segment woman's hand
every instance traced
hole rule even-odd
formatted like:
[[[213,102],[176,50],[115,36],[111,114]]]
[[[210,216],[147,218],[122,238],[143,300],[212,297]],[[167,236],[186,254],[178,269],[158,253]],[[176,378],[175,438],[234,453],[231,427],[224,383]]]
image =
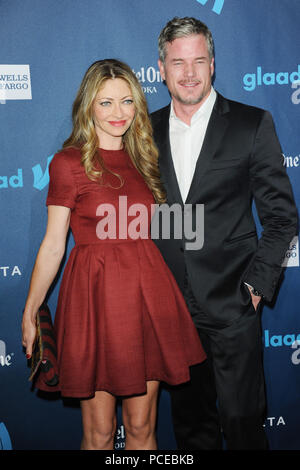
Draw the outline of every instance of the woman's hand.
[[[36,322],[35,317],[23,314],[22,327],[22,342],[23,346],[26,348],[26,355],[27,359],[30,359],[32,355],[33,346],[35,341],[36,335]]]

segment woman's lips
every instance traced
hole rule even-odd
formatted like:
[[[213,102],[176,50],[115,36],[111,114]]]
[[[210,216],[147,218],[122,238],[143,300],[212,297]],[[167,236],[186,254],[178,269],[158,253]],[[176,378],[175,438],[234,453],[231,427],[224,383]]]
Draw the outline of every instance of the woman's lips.
[[[126,124],[126,120],[121,120],[119,121],[109,121],[109,125],[110,124],[113,126],[118,127],[122,127]]]

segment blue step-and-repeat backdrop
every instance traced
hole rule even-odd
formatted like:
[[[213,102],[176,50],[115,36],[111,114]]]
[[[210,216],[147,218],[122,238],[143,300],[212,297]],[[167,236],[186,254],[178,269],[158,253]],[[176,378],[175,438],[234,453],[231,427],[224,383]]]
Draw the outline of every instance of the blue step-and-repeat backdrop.
[[[0,449],[79,449],[81,439],[81,414],[77,401],[44,398],[32,390],[28,381],[29,371],[21,343],[21,319],[35,257],[45,231],[47,216],[45,203],[49,182],[48,166],[54,153],[60,148],[71,129],[71,106],[84,73],[93,61],[105,58],[119,58],[130,65],[138,77],[148,100],[150,112],[169,103],[169,94],[160,76],[157,64],[157,38],[162,27],[174,16],[194,16],[207,23],[214,35],[216,50],[216,69],[215,88],[226,97],[270,110],[273,115],[297,203],[300,204],[300,129],[299,122],[300,100],[300,0],[44,0],[0,0],[0,132],[1,138],[0,157],[1,244],[0,269],[1,303],[0,320]],[[282,285],[275,304],[264,308],[262,320],[266,384],[268,399],[268,415],[265,425],[272,449],[300,449],[299,423],[300,419],[299,397],[300,387],[300,281],[298,236],[291,243],[284,262],[287,267]],[[168,391],[162,389],[159,402],[158,425],[159,449],[176,449],[171,422]],[[52,288],[48,304],[54,313],[61,279],[61,270]],[[124,448],[124,429],[120,420],[116,440],[116,449]],[[67,257],[74,243],[70,235],[67,247]]]

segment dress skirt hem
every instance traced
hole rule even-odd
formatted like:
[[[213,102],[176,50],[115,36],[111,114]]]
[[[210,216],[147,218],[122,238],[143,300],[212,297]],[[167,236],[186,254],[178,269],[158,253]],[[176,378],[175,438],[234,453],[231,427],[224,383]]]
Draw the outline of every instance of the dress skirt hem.
[[[38,383],[34,386],[44,392],[52,392],[60,393],[62,397],[67,398],[87,399],[94,397],[96,392],[100,391],[104,391],[117,397],[136,396],[145,394],[147,391],[147,381],[157,381],[171,386],[175,386],[189,381],[190,379],[189,366],[186,372],[182,373],[175,381],[167,377],[155,376],[145,378],[144,384],[139,383],[128,385],[126,389],[112,389],[111,385],[102,384],[98,386],[96,385],[94,389],[90,391],[77,390],[61,389],[60,385],[52,387],[45,384],[38,377]],[[190,365],[191,366],[199,363],[199,359],[195,359]]]

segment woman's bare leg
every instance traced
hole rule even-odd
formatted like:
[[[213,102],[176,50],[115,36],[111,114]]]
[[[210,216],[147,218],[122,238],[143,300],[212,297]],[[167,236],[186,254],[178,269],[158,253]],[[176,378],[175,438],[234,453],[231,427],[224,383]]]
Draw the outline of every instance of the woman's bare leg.
[[[104,391],[97,391],[94,398],[83,400],[80,401],[82,414],[83,432],[83,437],[81,445],[81,450],[113,450],[114,438],[116,427],[116,398],[112,395]]]
[[[122,408],[123,422],[125,428],[126,438],[125,450],[138,450],[142,449],[149,450],[153,450],[157,449],[156,436],[155,432],[157,411],[157,401],[159,386],[159,382],[155,381],[149,381],[147,384],[147,393],[143,395],[130,397],[123,400]]]

